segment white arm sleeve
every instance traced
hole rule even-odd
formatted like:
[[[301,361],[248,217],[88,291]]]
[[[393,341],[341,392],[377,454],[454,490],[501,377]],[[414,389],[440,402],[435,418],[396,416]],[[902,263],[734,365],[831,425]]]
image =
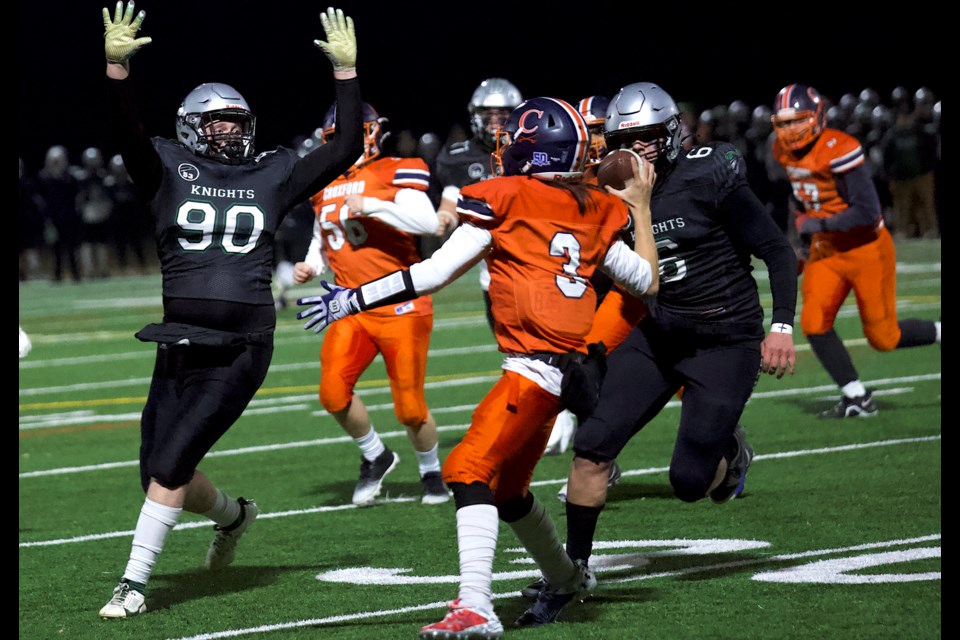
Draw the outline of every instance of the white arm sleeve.
[[[404,232],[420,235],[430,235],[436,233],[439,223],[439,219],[430,199],[425,192],[408,188],[398,191],[393,202],[383,200],[368,196],[364,197],[363,214],[379,220]]]
[[[642,295],[651,285],[653,277],[652,268],[649,262],[627,246],[622,240],[617,240],[609,249],[600,268],[604,272],[632,295],[638,297]]]
[[[315,218],[313,230],[313,234],[304,262],[313,268],[316,276],[321,275],[325,270],[327,263],[323,246],[323,242],[320,230],[319,218]]]
[[[492,234],[471,224],[463,224],[452,233],[449,239],[434,252],[431,258],[412,265],[409,270],[414,287],[418,295],[434,292],[460,276],[478,262],[487,252],[492,243]]]

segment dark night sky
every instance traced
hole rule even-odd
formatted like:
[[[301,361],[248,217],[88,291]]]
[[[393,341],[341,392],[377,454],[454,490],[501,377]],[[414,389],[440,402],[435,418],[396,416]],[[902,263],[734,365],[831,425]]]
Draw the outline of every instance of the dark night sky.
[[[792,82],[808,82],[836,101],[843,93],[874,87],[885,101],[894,86],[929,87],[939,96],[945,85],[943,19],[921,5],[913,13],[880,18],[819,3],[791,4],[789,17],[729,3],[694,12],[692,3],[662,3],[621,2],[431,3],[344,0],[340,6],[357,21],[359,69],[365,99],[391,120],[393,129],[446,132],[453,123],[467,124],[466,105],[474,88],[485,77],[502,76],[514,82],[526,96],[551,95],[573,101],[591,94],[613,95],[622,85],[638,81],[657,81],[678,101],[693,101],[699,110],[740,98],[752,106],[771,103],[780,86]],[[141,34],[155,39],[132,60],[132,76],[149,133],[173,137],[175,112],[184,95],[201,82],[227,82],[243,93],[258,118],[258,150],[268,150],[314,130],[333,98],[330,64],[311,41],[324,36],[318,17],[323,4],[289,0],[142,0],[137,6],[148,11]],[[50,144],[66,144],[75,162],[84,147],[99,146],[111,153],[102,80],[104,73],[101,7],[110,6],[95,0],[20,1],[18,20],[19,109],[18,151],[34,172]]]

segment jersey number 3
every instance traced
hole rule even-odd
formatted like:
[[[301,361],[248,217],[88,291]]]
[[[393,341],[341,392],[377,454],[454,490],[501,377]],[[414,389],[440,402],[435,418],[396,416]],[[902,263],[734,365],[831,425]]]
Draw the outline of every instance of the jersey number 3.
[[[566,298],[581,298],[589,287],[585,278],[577,273],[580,265],[581,245],[573,234],[568,232],[558,232],[552,238],[550,244],[550,256],[567,257],[569,259],[561,265],[564,275],[555,275],[555,283]]]

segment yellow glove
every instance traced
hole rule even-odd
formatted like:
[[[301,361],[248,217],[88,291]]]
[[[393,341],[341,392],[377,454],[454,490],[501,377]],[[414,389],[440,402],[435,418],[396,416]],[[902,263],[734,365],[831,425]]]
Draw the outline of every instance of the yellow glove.
[[[355,30],[352,18],[344,16],[343,10],[328,7],[325,13],[320,13],[320,19],[324,30],[327,36],[327,41],[315,40],[314,44],[323,51],[331,61],[335,71],[351,71],[355,69],[357,52]]]
[[[104,37],[107,62],[126,65],[130,57],[142,47],[152,42],[152,38],[148,37],[135,38],[145,17],[145,11],[140,11],[134,19],[134,0],[129,0],[124,12],[122,0],[118,0],[112,21],[108,9],[104,7],[102,11],[105,30]]]

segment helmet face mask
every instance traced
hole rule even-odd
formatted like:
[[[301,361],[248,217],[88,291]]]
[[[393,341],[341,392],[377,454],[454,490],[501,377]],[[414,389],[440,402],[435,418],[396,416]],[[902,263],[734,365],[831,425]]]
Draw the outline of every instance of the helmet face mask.
[[[680,151],[682,130],[679,109],[672,97],[656,84],[641,82],[624,86],[610,102],[604,124],[604,135],[608,149],[633,148],[638,142],[641,149],[637,150],[644,159],[654,164],[655,169],[659,171],[665,169],[676,161]]]
[[[199,86],[189,93],[178,110],[176,121],[177,140],[196,154],[229,164],[237,164],[249,161],[254,157],[254,148],[256,120],[244,98],[231,86],[220,83],[207,83]]]
[[[478,140],[491,149],[495,148],[497,141],[497,131],[504,124],[511,113],[523,100],[522,95],[515,85],[503,78],[490,78],[483,81],[475,90],[468,105],[472,133]]]
[[[823,99],[816,89],[802,84],[791,84],[783,88],[776,97],[771,121],[778,139],[783,146],[792,151],[798,151],[814,143],[822,132],[826,124],[826,112]]]
[[[558,99],[546,97],[538,97],[525,101],[516,108],[496,137],[496,150],[492,155],[495,175],[524,175],[546,179],[575,177],[581,173],[586,162],[590,143],[590,138],[586,123],[577,111],[570,104]]]

